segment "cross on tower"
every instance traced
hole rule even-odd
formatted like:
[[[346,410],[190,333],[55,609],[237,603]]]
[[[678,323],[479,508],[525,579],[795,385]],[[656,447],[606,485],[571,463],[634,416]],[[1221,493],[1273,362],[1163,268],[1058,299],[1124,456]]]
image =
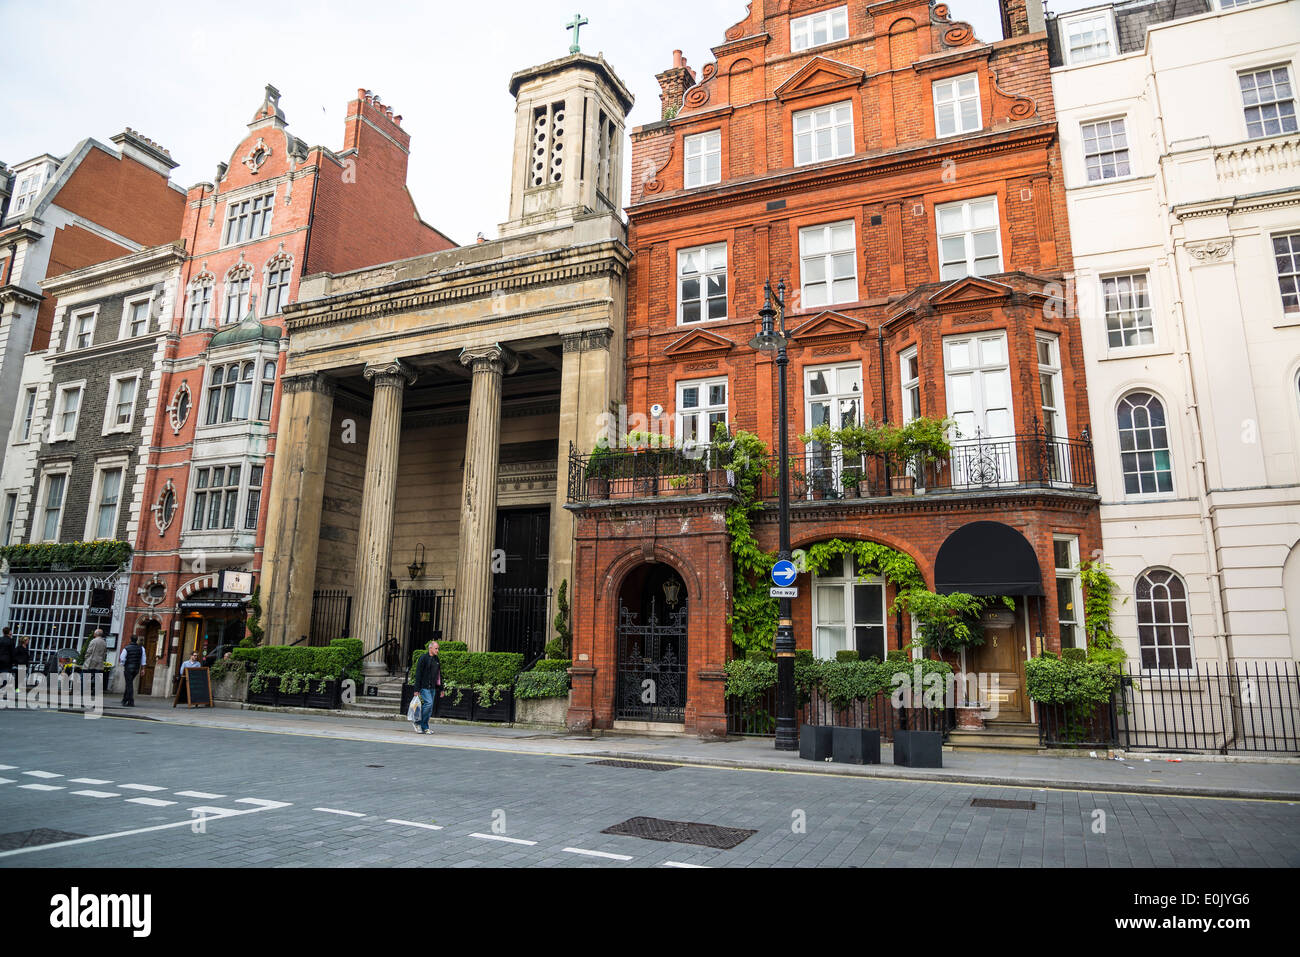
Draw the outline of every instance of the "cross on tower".
[[[580,52],[579,39],[579,33],[581,26],[588,24],[588,20],[579,13],[575,15],[574,21],[566,25],[566,30],[574,30],[574,35],[573,42],[569,48],[569,53],[574,54]]]

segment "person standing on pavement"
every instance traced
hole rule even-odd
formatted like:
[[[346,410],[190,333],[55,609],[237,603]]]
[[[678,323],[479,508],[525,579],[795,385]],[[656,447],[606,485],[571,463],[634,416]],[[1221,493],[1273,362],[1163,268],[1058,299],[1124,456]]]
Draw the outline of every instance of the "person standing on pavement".
[[[21,637],[16,640],[12,656],[12,665],[11,669],[17,683],[18,669],[23,668],[25,674],[30,665],[29,638]],[[33,684],[29,675],[26,680],[29,688]]]
[[[83,660],[83,670],[92,673],[102,673],[107,653],[107,647],[102,628],[97,628],[94,632],[91,640],[87,647]]]
[[[0,634],[0,672],[12,671],[14,666],[14,659],[15,642],[9,626],[5,626]]]
[[[145,662],[145,651],[138,641],[139,635],[133,634],[129,644],[123,649],[121,660],[123,666],[125,683],[122,702],[122,706],[134,706],[134,683]]]
[[[429,641],[427,652],[417,662],[414,686],[421,699],[421,716],[415,727],[418,734],[430,734],[429,721],[435,710],[436,700],[442,693],[441,665],[439,657],[439,645],[437,641]]]

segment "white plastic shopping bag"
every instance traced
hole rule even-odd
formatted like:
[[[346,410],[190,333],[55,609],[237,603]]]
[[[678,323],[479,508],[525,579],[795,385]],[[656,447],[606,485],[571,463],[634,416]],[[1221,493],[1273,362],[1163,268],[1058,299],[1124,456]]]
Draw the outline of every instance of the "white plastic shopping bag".
[[[420,719],[422,711],[422,703],[421,696],[417,693],[413,695],[407,711],[408,720],[414,723],[418,723]]]

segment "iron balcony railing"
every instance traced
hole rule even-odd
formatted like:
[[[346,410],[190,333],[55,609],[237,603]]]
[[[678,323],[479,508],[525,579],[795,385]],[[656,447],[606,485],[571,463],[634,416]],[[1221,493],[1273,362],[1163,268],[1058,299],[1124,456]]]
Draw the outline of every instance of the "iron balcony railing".
[[[1041,429],[1009,436],[988,437],[977,431],[974,437],[953,440],[951,454],[935,459],[901,459],[880,452],[847,458],[838,448],[812,446],[790,458],[790,495],[793,502],[826,499],[878,498],[904,495],[1043,488],[1093,492],[1097,491],[1093,448],[1089,439],[1055,436]],[[729,491],[734,480],[721,465],[721,455],[708,446],[695,449],[616,450],[598,453],[570,452],[568,501],[574,503]],[[779,479],[774,462],[759,482],[759,495],[770,500],[779,497]]]

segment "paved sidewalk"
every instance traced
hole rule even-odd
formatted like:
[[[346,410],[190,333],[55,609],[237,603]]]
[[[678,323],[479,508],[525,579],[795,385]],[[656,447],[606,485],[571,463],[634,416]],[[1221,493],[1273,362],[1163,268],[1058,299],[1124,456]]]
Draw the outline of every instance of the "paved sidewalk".
[[[622,759],[770,771],[1077,790],[1300,801],[1300,759],[1238,760],[1184,758],[1180,762],[1165,756],[1129,752],[1123,761],[1045,754],[944,751],[942,769],[916,769],[893,766],[891,746],[882,747],[882,765],[862,766],[804,761],[795,753],[775,751],[769,739],[746,739],[711,743],[692,737],[653,737],[604,733],[592,736],[545,730],[433,722],[437,726],[432,736],[415,735],[405,720],[378,720],[331,712],[311,714],[225,708],[172,708],[169,700],[141,697],[136,708],[106,707],[105,717],[159,720],[168,723],[261,732],[475,750]]]

